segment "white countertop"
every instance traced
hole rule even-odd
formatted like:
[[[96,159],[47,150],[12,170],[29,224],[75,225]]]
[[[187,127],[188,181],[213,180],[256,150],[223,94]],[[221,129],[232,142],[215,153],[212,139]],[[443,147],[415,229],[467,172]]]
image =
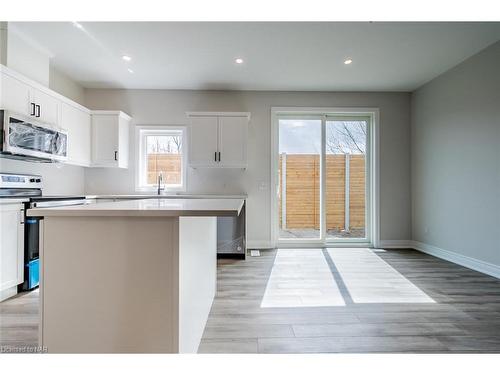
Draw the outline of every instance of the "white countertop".
[[[90,195],[86,195],[86,199],[149,199],[154,198],[183,199],[195,198],[198,199],[246,199],[248,195],[244,194],[206,194],[202,193],[198,194],[194,193],[181,193],[177,194],[164,194],[160,195],[154,194],[128,194]]]
[[[238,216],[244,204],[244,199],[180,199],[157,198],[155,199],[146,199],[128,200],[117,202],[102,203],[82,205],[28,209],[27,216],[42,216],[46,217],[51,216],[168,216],[172,217],[181,216]]]
[[[28,202],[29,200],[29,198],[23,197],[10,197],[8,198],[0,198],[0,204],[15,203],[21,203]]]

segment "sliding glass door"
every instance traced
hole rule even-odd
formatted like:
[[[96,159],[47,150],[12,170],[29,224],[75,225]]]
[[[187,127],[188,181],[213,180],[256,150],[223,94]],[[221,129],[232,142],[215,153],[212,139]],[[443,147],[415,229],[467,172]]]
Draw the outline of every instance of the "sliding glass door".
[[[279,238],[290,239],[320,239],[321,209],[320,189],[321,185],[320,177],[322,121],[320,117],[302,117],[296,116],[290,119],[284,116],[279,119],[279,192],[279,219],[280,223]]]
[[[277,173],[276,212],[274,219],[277,223],[277,239],[280,244],[306,243],[317,244],[340,243],[361,243],[370,242],[370,214],[369,210],[370,192],[370,162],[369,164],[371,118],[365,115],[328,113],[308,115],[307,114],[277,114],[277,145],[275,154]]]
[[[367,205],[367,160],[366,156],[368,119],[364,118],[327,116],[325,123],[326,128],[325,135],[326,156],[325,160],[326,168],[326,194],[325,199],[326,221],[326,240],[345,239],[366,239]]]

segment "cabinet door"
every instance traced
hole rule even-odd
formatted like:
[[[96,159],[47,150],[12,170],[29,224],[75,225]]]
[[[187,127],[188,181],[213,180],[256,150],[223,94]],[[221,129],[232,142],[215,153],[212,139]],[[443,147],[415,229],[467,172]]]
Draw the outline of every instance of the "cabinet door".
[[[60,102],[59,100],[43,92],[36,89],[32,89],[32,100],[37,106],[35,115],[38,120],[49,124],[58,125],[58,117]]]
[[[118,148],[119,124],[117,116],[113,115],[92,115],[92,164],[96,166],[107,167],[114,167],[118,166]]]
[[[130,122],[125,119],[120,117],[119,120],[118,143],[118,156],[117,154],[118,161],[118,168],[128,168],[129,156],[129,130],[130,132],[129,126]]]
[[[219,117],[219,146],[220,158],[219,163],[221,167],[246,167],[247,161],[247,137],[248,119],[245,117]]]
[[[218,164],[215,159],[215,153],[217,152],[218,126],[218,122],[217,117],[191,117],[190,132],[190,143],[189,152],[190,158],[188,163],[192,166],[215,166]]]
[[[20,114],[28,116],[31,115],[30,98],[30,86],[4,73],[0,73],[0,83],[1,87],[0,89],[1,95],[0,100],[1,108]]]
[[[15,286],[23,282],[24,274],[24,250],[23,221],[24,217],[22,209],[24,205],[17,203],[11,204],[0,204],[0,290],[4,290]]]
[[[61,121],[59,126],[68,132],[68,158],[67,163],[85,166],[89,166],[91,157],[91,123],[90,114],[80,109],[66,103],[62,103],[61,114]]]

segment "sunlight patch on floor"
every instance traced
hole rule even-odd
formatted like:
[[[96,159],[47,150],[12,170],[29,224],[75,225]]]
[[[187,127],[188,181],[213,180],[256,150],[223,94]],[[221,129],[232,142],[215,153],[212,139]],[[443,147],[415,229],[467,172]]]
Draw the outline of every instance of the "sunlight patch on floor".
[[[327,251],[349,294],[354,303],[434,303],[436,302],[392,267],[370,249],[366,248],[332,248]]]
[[[264,296],[261,303],[261,307],[265,308],[278,307],[309,307],[332,306],[345,306],[344,300],[335,281],[321,249],[278,249],[270,277],[267,284]]]

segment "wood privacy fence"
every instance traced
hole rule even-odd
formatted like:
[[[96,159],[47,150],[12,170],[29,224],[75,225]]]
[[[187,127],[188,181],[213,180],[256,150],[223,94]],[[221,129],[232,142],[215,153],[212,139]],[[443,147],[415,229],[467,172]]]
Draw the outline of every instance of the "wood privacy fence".
[[[320,162],[319,155],[303,154],[281,154],[279,166],[280,192],[279,206],[280,218],[280,227],[284,229],[319,229],[320,223]],[[326,223],[327,229],[343,230],[347,227],[352,229],[365,227],[365,155],[351,155],[335,154],[326,156]]]
[[[163,182],[167,184],[181,184],[182,160],[180,154],[148,154],[148,162],[147,169],[148,173],[147,178],[148,184],[157,184],[158,173],[162,172],[163,178]]]

